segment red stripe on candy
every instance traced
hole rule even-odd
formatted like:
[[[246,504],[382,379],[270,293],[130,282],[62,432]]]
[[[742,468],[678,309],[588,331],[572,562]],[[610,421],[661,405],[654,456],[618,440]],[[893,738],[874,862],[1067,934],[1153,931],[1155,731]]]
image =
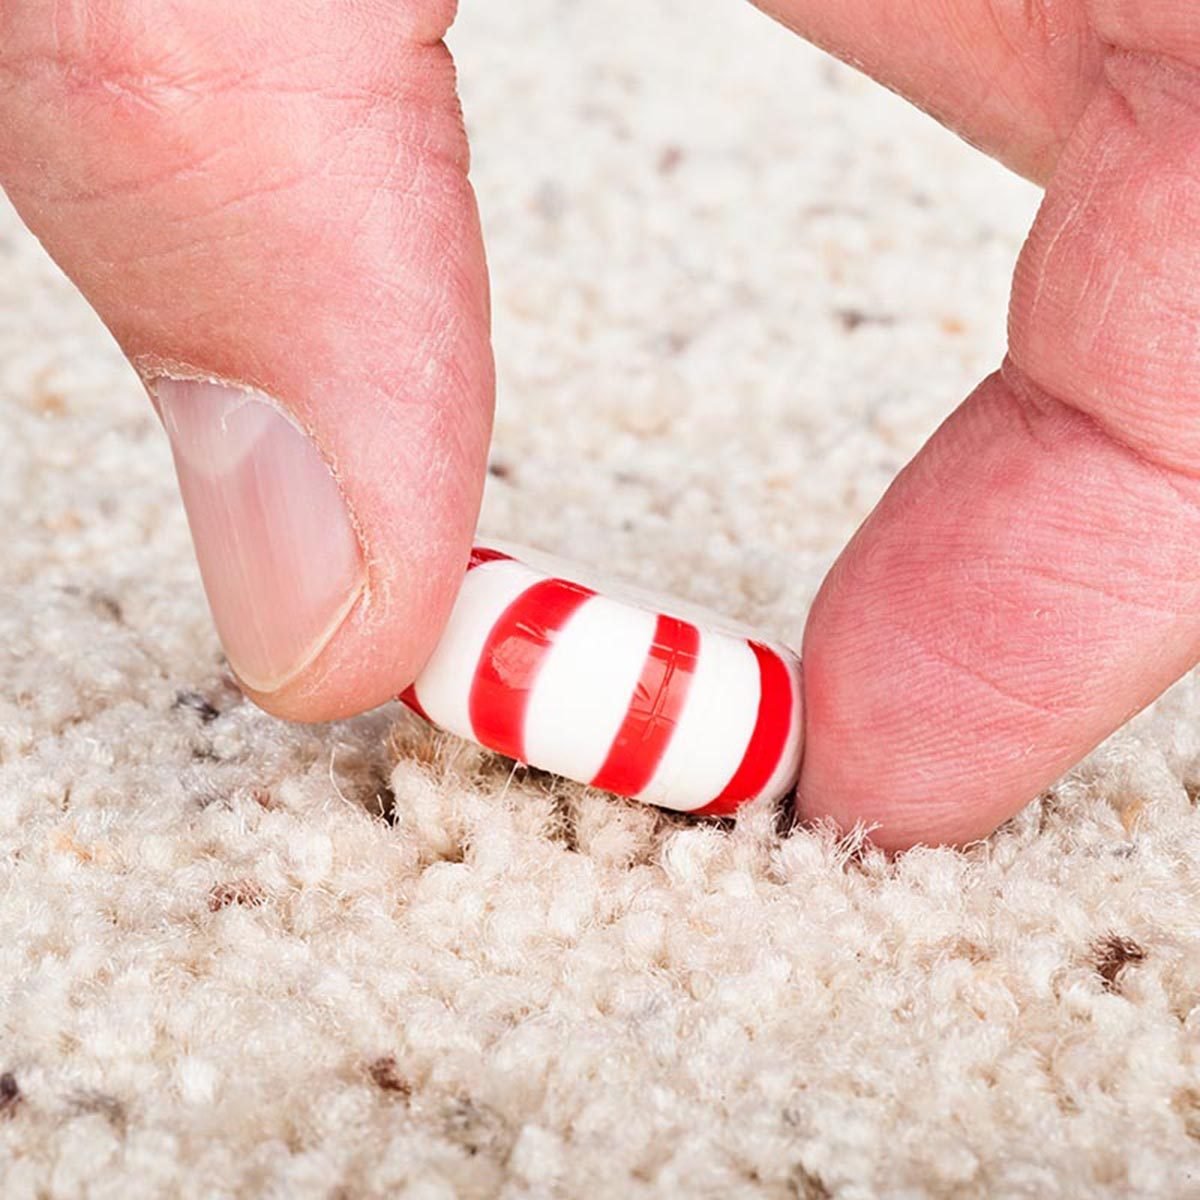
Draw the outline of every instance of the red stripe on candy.
[[[432,722],[430,718],[419,701],[414,685],[410,685],[403,693],[399,695],[398,699],[412,711],[427,721]]]
[[[674,617],[659,614],[652,642],[625,716],[603,765],[591,782],[594,787],[628,796],[638,794],[651,780],[668,746],[690,689],[700,642],[699,631],[691,624]]]
[[[468,567],[468,571],[486,563],[494,561],[511,561],[511,556],[498,550],[482,546],[474,546],[471,552]]]
[[[743,803],[761,793],[778,765],[787,742],[793,717],[792,676],[778,653],[754,641],[749,643],[757,659],[760,676],[760,698],[756,722],[740,765],[720,795],[708,805],[694,812],[698,815],[728,815]]]
[[[524,720],[533,685],[553,645],[555,636],[580,605],[595,594],[592,590],[566,580],[548,579],[531,586],[506,608],[489,633],[476,668],[469,699],[470,720],[477,740],[491,749],[524,762]]]

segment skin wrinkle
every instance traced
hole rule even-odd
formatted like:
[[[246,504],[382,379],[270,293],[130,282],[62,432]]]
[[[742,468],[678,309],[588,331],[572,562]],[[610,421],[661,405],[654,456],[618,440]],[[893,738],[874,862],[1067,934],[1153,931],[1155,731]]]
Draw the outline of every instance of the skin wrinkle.
[[[1062,218],[1057,229],[1051,237],[1042,257],[1045,263],[1052,260],[1059,243],[1073,224],[1079,212],[1086,206],[1089,196],[1085,196],[1073,201]],[[1043,270],[1037,273],[1035,290],[1029,304],[1029,312],[1021,318],[1031,325],[1036,324],[1045,289],[1054,284],[1054,275],[1051,271]],[[1009,356],[1012,360],[1012,334],[1011,323],[1014,318],[1010,313],[1010,341]],[[1019,275],[1022,270],[1022,265],[1019,261],[1017,269]]]
[[[1132,36],[1122,28],[1122,10],[1128,11],[1128,0],[1084,0],[1091,23],[1105,43],[1122,49],[1179,61],[1194,66],[1193,55],[1200,55],[1200,23],[1192,10],[1192,27],[1176,40],[1163,35],[1163,25],[1158,26],[1157,34],[1143,26],[1140,35],[1135,31]],[[1139,6],[1136,10],[1143,22],[1148,15],[1160,14],[1163,10],[1157,6],[1148,6],[1140,0],[1134,0]],[[1190,54],[1179,42],[1186,43],[1190,36],[1196,43]],[[1183,10],[1167,11],[1168,18]]]
[[[1115,589],[1104,587],[1099,581],[1082,578],[1070,577],[1049,567],[1030,562],[1023,565],[1022,574],[1042,579],[1061,587],[1084,592],[1110,600],[1121,607],[1177,620],[1185,611],[1177,607],[1159,605],[1131,597]],[[1200,616],[1200,601],[1191,612]],[[1193,585],[1200,582],[1200,578],[1192,581]]]
[[[985,6],[998,42],[1008,52],[1001,57],[1009,69],[1019,75],[1027,85],[1032,84],[1039,114],[1052,133],[1057,133],[1054,105],[1046,103],[1039,94],[1042,77],[1036,65],[1030,62],[1019,39],[1014,35],[1011,14],[1001,15],[997,6],[1005,0],[990,0]],[[1051,43],[1046,27],[1048,23],[1047,6],[1027,0],[1024,6],[1026,28],[1037,28],[1037,37],[1048,49]],[[977,116],[982,112],[992,88],[1003,81],[1005,76],[994,74],[990,77],[982,71],[979,107],[975,112],[967,112],[966,119]],[[1019,104],[1009,101],[1014,115],[1019,111]],[[1040,19],[1033,15],[1035,11],[1042,14]]]
[[[215,201],[210,208],[196,210],[196,218],[202,221],[219,216],[235,215],[239,209],[251,206],[264,199],[285,199],[286,193],[306,187],[311,181],[311,167],[307,163],[279,177],[248,183]],[[192,223],[181,214],[173,220],[183,226]],[[332,132],[326,140],[326,145],[335,142],[336,137]]]
[[[1148,141],[1153,142],[1163,134],[1161,102],[1187,108],[1189,142],[1200,142],[1200,68],[1185,64],[1172,64],[1159,55],[1148,55],[1132,52],[1117,52],[1110,56],[1106,76],[1111,95],[1126,111],[1131,127]],[[1176,154],[1172,158],[1178,166],[1191,166],[1193,178],[1200,179],[1200,168],[1195,167],[1194,154]],[[1174,127],[1169,132],[1178,133]]]
[[[315,87],[294,82],[298,73],[307,76],[313,72],[298,72],[297,68],[326,61],[328,54],[295,54],[254,68],[242,63],[195,73],[185,80],[175,71],[98,68],[93,64],[78,66],[53,53],[33,53],[9,60],[0,54],[0,71],[17,79],[35,73],[45,81],[70,82],[73,91],[84,93],[94,89],[137,101],[148,110],[163,115],[174,110],[181,99],[199,101],[229,93],[326,100],[332,103],[378,102],[387,105],[418,102],[424,98],[425,88],[406,87],[419,53],[441,49],[450,60],[444,46],[415,46],[411,55],[396,55],[400,62],[381,72],[381,80],[355,88],[326,84]],[[452,64],[447,60],[447,70],[452,73]]]
[[[447,75],[446,88],[453,91],[454,77],[452,60],[443,43],[404,45],[400,53],[393,52],[377,71],[378,78],[362,88],[347,88],[342,80],[335,89],[327,84],[317,88],[294,82],[297,75],[320,78],[318,73],[298,68],[327,60],[334,61],[329,51],[281,56],[250,69],[244,58],[229,64],[195,66],[183,73],[176,59],[157,67],[122,65],[146,50],[156,59],[163,53],[156,39],[140,33],[134,42],[114,34],[115,51],[97,62],[92,48],[77,48],[73,55],[59,48],[55,53],[24,52],[10,57],[0,55],[0,69],[16,74],[39,65],[46,76],[71,82],[73,91],[85,92],[96,89],[132,99],[158,115],[180,115],[180,101],[198,101],[235,93],[297,96],[306,99],[374,99],[411,114],[412,106],[428,100],[428,78],[431,63]],[[436,124],[427,108],[421,125],[427,129]],[[461,113],[453,114],[461,126]]]
[[[171,160],[164,164],[152,158],[148,174],[146,165],[140,165],[140,173],[136,178],[121,182],[110,181],[105,187],[88,187],[76,179],[70,188],[54,189],[54,181],[47,180],[46,198],[59,205],[140,197],[144,200],[152,196],[158,188],[174,184],[194,173],[198,174],[232,152],[228,142],[220,141],[210,148],[202,150],[198,147],[189,154],[175,146],[176,153],[184,155],[182,161]],[[195,223],[194,215],[188,214],[189,223]],[[161,166],[161,174],[152,168]]]
[[[470,286],[461,280],[461,271],[447,271],[439,288],[431,294],[421,295],[395,276],[372,273],[364,278],[361,285],[368,294],[377,297],[394,297],[402,299],[404,312],[403,327],[411,337],[412,347],[405,359],[397,361],[408,377],[428,373],[429,366],[436,363],[438,370],[459,369],[452,354],[431,358],[430,347],[440,342],[448,343],[462,331],[462,324],[454,313],[467,302]],[[458,248],[458,238],[434,236],[431,231],[437,227],[429,214],[422,226],[428,231],[427,244],[438,247],[448,261]],[[383,344],[394,343],[397,329],[395,322],[389,322],[381,331]]]
[[[1020,373],[1033,386],[1065,406],[1088,418],[1114,442],[1134,454],[1145,467],[1168,472],[1179,479],[1193,483],[1200,482],[1200,463],[1194,467],[1175,461],[1169,461],[1145,444],[1147,439],[1143,436],[1152,432],[1153,426],[1143,418],[1140,429],[1131,430],[1128,426],[1127,406],[1123,405],[1118,413],[1110,416],[1108,409],[1083,402],[1081,398],[1058,395],[1043,381],[1039,381],[1021,364],[1013,359],[1013,370]],[[1166,419],[1167,429],[1166,439],[1168,446],[1172,427],[1168,415]]]
[[[424,156],[415,154],[395,140],[389,139],[389,150],[382,176],[373,182],[373,186],[363,188],[367,203],[353,223],[360,229],[379,216],[378,209],[386,203],[406,205],[418,209],[424,207],[428,175]],[[401,229],[392,229],[391,234],[393,248],[401,235]],[[396,184],[402,163],[406,169],[401,183]]]
[[[106,205],[116,200],[150,199],[159,188],[176,186],[181,176],[181,171],[173,164],[160,173],[139,177],[104,188],[81,188],[72,181],[71,186],[55,190],[47,188],[44,195],[46,201],[62,207],[84,207],[101,203]],[[204,158],[219,157],[222,148],[217,148],[217,152]],[[190,166],[184,169],[184,173],[190,170]],[[180,221],[189,219],[181,216]]]
[[[1117,298],[1123,279],[1128,268],[1127,263],[1119,262],[1115,269],[1111,272],[1111,276],[1104,289],[1100,302],[1100,309],[1095,322],[1094,331],[1090,339],[1092,349],[1096,350],[1107,334],[1109,321],[1113,313],[1113,306]]]
[[[174,186],[180,178],[226,151],[226,146],[222,143],[209,152],[195,157],[182,167],[173,162],[161,173],[129,181],[126,185],[87,190],[74,196],[64,193],[56,198],[58,203],[74,204],[93,199],[103,199],[108,202],[122,197],[148,199],[157,191]],[[310,167],[305,165],[280,178],[247,184],[241,193],[221,197],[208,211],[192,209],[188,211],[186,221],[189,225],[222,211],[233,211],[239,204],[254,201],[263,195],[308,183]],[[329,131],[307,157],[319,164],[328,161],[344,143],[343,130],[335,129]],[[395,193],[400,200],[407,196],[414,199],[422,194],[418,183],[425,159],[418,153],[409,153],[413,170],[413,177],[402,192]],[[393,143],[395,150],[388,174],[394,173],[395,164],[402,155],[400,145]],[[374,191],[363,189],[371,197],[378,195],[378,188],[387,193],[390,179],[385,178]],[[183,223],[184,217],[181,213],[176,219]]]
[[[1043,412],[1052,407],[1057,407],[1081,421],[1123,452],[1126,457],[1148,475],[1164,483],[1191,512],[1200,522],[1200,475],[1200,464],[1194,472],[1178,469],[1172,464],[1157,461],[1143,452],[1141,448],[1124,439],[1118,430],[1109,427],[1101,416],[1081,408],[1039,384],[1010,358],[1001,373],[1005,383],[1029,405],[1036,405]]]
[[[1064,717],[1078,713],[1080,709],[1067,705],[1053,705],[1049,702],[1032,701],[1026,696],[999,683],[980,668],[970,663],[970,657],[962,659],[937,646],[930,641],[918,629],[906,628],[904,632],[925,658],[950,668],[958,677],[969,679],[983,687],[990,693],[1001,698],[1013,707],[1048,716],[1057,722]]]

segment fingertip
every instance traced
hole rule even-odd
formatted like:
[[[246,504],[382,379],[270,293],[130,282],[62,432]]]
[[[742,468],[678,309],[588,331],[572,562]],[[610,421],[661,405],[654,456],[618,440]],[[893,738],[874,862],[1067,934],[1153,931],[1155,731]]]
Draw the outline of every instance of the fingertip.
[[[931,757],[924,767],[918,763],[905,763],[905,747],[878,721],[871,702],[871,691],[850,681],[827,660],[822,626],[830,595],[840,591],[836,571],[829,581],[806,634],[803,681],[804,686],[805,752],[793,802],[796,819],[804,824],[832,823],[844,836],[859,828],[868,842],[887,852],[900,852],[918,845],[958,844],[988,831],[972,813],[941,796],[912,790],[912,781],[937,761]],[[908,718],[915,723],[920,720],[920,709],[913,705]]]
[[[802,777],[795,796],[795,811],[798,819],[805,823],[832,822],[844,835],[861,828],[865,840],[887,853],[900,853],[920,845],[960,847],[985,837],[994,830],[988,821],[972,817],[971,810],[925,804],[910,806],[892,802],[885,792],[863,794],[852,787],[832,781],[818,783]]]
[[[386,598],[366,589],[321,651],[294,676],[272,690],[262,690],[242,676],[231,661],[230,669],[245,695],[266,712],[283,719],[304,723],[319,723],[348,718],[380,706],[398,697],[416,678],[442,633],[461,580],[468,550],[446,557],[439,547],[423,572],[424,586],[419,589],[387,589]]]

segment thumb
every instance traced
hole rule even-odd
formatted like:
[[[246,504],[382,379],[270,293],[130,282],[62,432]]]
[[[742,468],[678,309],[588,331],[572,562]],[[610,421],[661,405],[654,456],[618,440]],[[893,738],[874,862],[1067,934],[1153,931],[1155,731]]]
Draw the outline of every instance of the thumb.
[[[279,715],[317,721],[369,708],[401,690],[420,668],[446,618],[466,560],[481,494],[493,391],[485,265],[450,57],[440,40],[453,17],[453,0],[402,0],[386,5],[293,6],[283,22],[271,0],[225,0],[201,7],[178,0],[100,0],[64,6],[41,0],[0,7],[0,180],[24,219],[95,307],[145,381],[167,430],[212,615],[234,671],[257,702]]]

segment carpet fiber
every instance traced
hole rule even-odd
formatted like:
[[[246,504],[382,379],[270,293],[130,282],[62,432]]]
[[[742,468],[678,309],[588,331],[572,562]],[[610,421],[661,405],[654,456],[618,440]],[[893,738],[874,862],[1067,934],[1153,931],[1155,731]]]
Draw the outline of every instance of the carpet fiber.
[[[89,311],[6,209],[0,218],[0,1165],[3,1197],[649,1198],[1200,1195],[1200,715],[1200,692],[1190,679],[987,842],[963,852],[920,849],[894,861],[827,830],[794,830],[761,805],[727,826],[690,821],[588,792],[432,734],[397,706],[334,726],[289,727],[239,700],[210,627],[162,434],[133,376]],[[483,526],[720,608],[794,641],[823,570],[901,464],[1001,353],[1006,280],[1037,195],[884,92],[824,59],[735,0],[468,3],[454,32],[493,276],[501,407]]]

